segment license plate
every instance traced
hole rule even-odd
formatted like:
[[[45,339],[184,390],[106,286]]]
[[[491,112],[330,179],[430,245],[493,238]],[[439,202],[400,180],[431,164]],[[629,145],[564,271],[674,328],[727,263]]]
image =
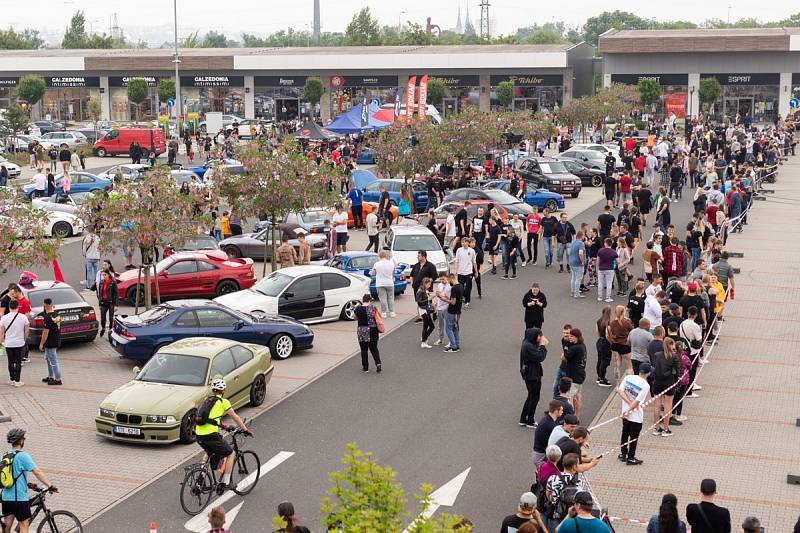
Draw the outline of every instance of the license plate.
[[[115,433],[131,435],[141,435],[141,430],[138,428],[134,428],[119,426],[113,426],[113,430]]]
[[[567,191],[565,190],[573,190],[573,187],[571,186],[564,186],[563,189],[563,190]]]
[[[75,314],[71,314],[69,315],[61,315],[62,320],[65,322],[71,322],[78,321],[79,319],[79,315]]]
[[[61,326],[61,333],[68,333],[82,331],[87,331],[92,329],[92,324],[80,324],[72,326]]]
[[[117,347],[118,343],[115,339],[111,338],[110,340],[110,344],[115,347],[116,345]]]

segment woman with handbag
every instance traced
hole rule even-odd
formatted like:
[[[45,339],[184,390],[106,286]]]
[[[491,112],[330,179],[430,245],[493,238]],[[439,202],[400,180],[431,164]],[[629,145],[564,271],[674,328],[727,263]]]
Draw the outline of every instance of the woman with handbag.
[[[378,373],[382,370],[378,344],[379,334],[384,332],[385,328],[377,308],[373,305],[371,296],[368,293],[363,296],[361,305],[356,308],[354,312],[357,320],[357,337],[361,352],[362,372],[369,372],[368,350],[371,353]]]
[[[433,347],[426,342],[428,338],[435,328],[432,313],[430,302],[432,297],[432,279],[429,277],[424,277],[416,294],[416,300],[418,308],[418,314],[422,319],[423,323],[421,339],[421,348],[430,349]]]

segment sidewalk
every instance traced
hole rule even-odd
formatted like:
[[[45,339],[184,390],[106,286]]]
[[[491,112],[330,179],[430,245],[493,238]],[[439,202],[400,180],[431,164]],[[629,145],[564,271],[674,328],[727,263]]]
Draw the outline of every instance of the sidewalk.
[[[635,468],[616,461],[617,450],[605,457],[601,465],[586,475],[601,505],[607,507],[617,532],[642,531],[651,514],[657,514],[662,495],[671,492],[678,497],[679,516],[685,521],[686,504],[698,502],[700,481],[705,477],[716,479],[718,489],[717,504],[730,509],[733,531],[739,531],[745,516],[758,516],[766,531],[791,531],[800,514],[800,485],[787,485],[787,474],[800,475],[800,429],[795,425],[800,416],[800,295],[795,266],[800,260],[800,252],[788,230],[800,224],[800,162],[795,157],[781,168],[777,183],[764,185],[776,192],[755,203],[744,232],[729,237],[727,250],[744,254],[744,258],[731,258],[730,263],[742,270],[736,277],[734,300],[728,302],[720,338],[700,376],[700,399],[686,398],[684,412],[688,419],[670,438],[658,438],[643,430],[637,454],[645,463]],[[614,422],[592,432],[592,456],[619,444],[622,423]],[[598,415],[593,424],[619,415],[621,401],[614,397]],[[645,428],[652,426],[652,408],[645,413]]]

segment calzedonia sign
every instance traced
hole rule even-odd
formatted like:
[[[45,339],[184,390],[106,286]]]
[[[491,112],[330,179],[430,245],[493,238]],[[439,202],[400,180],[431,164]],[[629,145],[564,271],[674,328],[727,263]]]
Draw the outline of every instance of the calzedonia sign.
[[[204,75],[202,76],[181,76],[181,86],[198,87],[244,87],[244,76],[212,75]]]
[[[304,87],[308,76],[256,76],[254,79],[255,86],[260,87]]]
[[[541,74],[521,74],[517,75],[490,75],[490,85],[496,86],[505,81],[510,81],[516,86],[522,87],[541,86],[563,86],[563,75]]]
[[[750,74],[734,73],[718,74],[702,74],[701,78],[711,77],[716,78],[720,85],[778,85],[780,82],[780,75],[776,73],[754,73]]]
[[[100,87],[100,77],[68,76],[61,76],[59,77],[45,77],[45,83],[47,87],[56,88],[68,88],[91,87]]]
[[[124,77],[109,77],[109,87],[127,87],[130,80],[137,78],[141,78],[145,80],[149,87],[156,87],[158,83],[159,78],[152,76],[128,76]]]
[[[651,79],[656,81],[662,86],[670,86],[674,85],[679,86],[683,86],[688,85],[688,74],[611,74],[611,82],[632,85],[637,85],[642,79]]]

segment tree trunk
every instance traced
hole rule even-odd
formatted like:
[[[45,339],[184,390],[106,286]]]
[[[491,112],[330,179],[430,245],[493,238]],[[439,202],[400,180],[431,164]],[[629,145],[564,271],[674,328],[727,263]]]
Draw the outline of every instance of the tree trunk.
[[[151,284],[151,268],[152,264],[148,263],[145,269],[145,277],[144,298],[144,302],[145,310],[149,310],[152,305],[152,297],[150,288]]]
[[[133,314],[138,314],[140,297],[141,284],[142,274],[142,266],[140,265],[138,269],[137,276],[137,280],[135,294],[135,313]]]
[[[277,263],[276,252],[277,248],[276,243],[276,232],[275,215],[274,212],[271,216],[271,271],[274,272],[277,270]]]
[[[155,263],[154,265],[153,263],[153,273],[155,285],[156,297],[156,303],[159,304],[161,303],[160,294],[160,289],[158,272],[157,272]]]

